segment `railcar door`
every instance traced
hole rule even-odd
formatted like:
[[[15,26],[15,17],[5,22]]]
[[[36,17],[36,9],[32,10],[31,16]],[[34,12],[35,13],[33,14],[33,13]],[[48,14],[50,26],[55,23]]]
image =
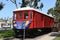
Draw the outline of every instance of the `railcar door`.
[[[31,27],[31,22],[32,22],[31,18],[32,20],[32,12],[30,11],[24,11],[24,17],[25,25],[23,25],[27,28]]]

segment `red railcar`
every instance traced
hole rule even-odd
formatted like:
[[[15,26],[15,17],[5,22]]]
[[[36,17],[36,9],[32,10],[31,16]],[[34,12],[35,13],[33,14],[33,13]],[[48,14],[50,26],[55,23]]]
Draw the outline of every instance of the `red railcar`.
[[[24,27],[27,32],[31,30],[35,31],[38,30],[50,30],[50,32],[53,27],[54,19],[54,18],[45,14],[44,14],[36,9],[28,7],[24,7],[24,8],[17,9],[13,11],[13,28],[15,31],[16,33],[18,29],[19,33],[20,32],[24,30]]]

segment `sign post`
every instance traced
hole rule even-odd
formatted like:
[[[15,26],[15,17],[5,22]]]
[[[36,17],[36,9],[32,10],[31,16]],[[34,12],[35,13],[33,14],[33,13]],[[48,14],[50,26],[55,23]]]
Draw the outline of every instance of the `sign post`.
[[[22,40],[25,40],[25,27],[24,25],[23,34]]]

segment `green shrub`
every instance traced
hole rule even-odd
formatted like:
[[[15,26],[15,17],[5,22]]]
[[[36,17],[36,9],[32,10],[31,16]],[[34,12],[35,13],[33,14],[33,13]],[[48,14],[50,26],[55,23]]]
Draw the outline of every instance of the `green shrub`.
[[[0,38],[12,37],[15,35],[14,31],[12,30],[5,30],[1,32],[0,33]]]

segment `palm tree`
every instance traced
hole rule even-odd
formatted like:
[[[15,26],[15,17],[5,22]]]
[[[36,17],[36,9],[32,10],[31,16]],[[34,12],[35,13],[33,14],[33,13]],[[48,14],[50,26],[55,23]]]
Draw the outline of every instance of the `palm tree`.
[[[43,7],[44,6],[42,2],[40,6],[41,12]]]
[[[18,8],[17,1],[17,0],[9,0],[16,6],[16,8]],[[8,0],[6,0],[8,1],[10,1]]]
[[[1,11],[4,5],[1,1],[0,3],[0,9]]]
[[[24,7],[29,6],[35,8],[41,9],[41,11],[43,7],[43,3],[40,4],[42,5],[38,6],[38,2],[40,2],[40,0],[22,0],[22,3],[20,3],[20,2],[18,3],[22,5],[19,7]],[[11,2],[15,4],[16,8],[18,8],[18,5],[17,0],[10,0]],[[9,0],[7,0],[7,1],[8,1]]]
[[[22,2],[21,7],[25,7],[29,4],[29,0],[22,0]]]
[[[43,6],[44,6],[42,2],[41,5],[38,6],[38,2],[40,2],[40,0],[28,0],[29,2],[29,6],[34,8],[41,9],[42,11]]]

